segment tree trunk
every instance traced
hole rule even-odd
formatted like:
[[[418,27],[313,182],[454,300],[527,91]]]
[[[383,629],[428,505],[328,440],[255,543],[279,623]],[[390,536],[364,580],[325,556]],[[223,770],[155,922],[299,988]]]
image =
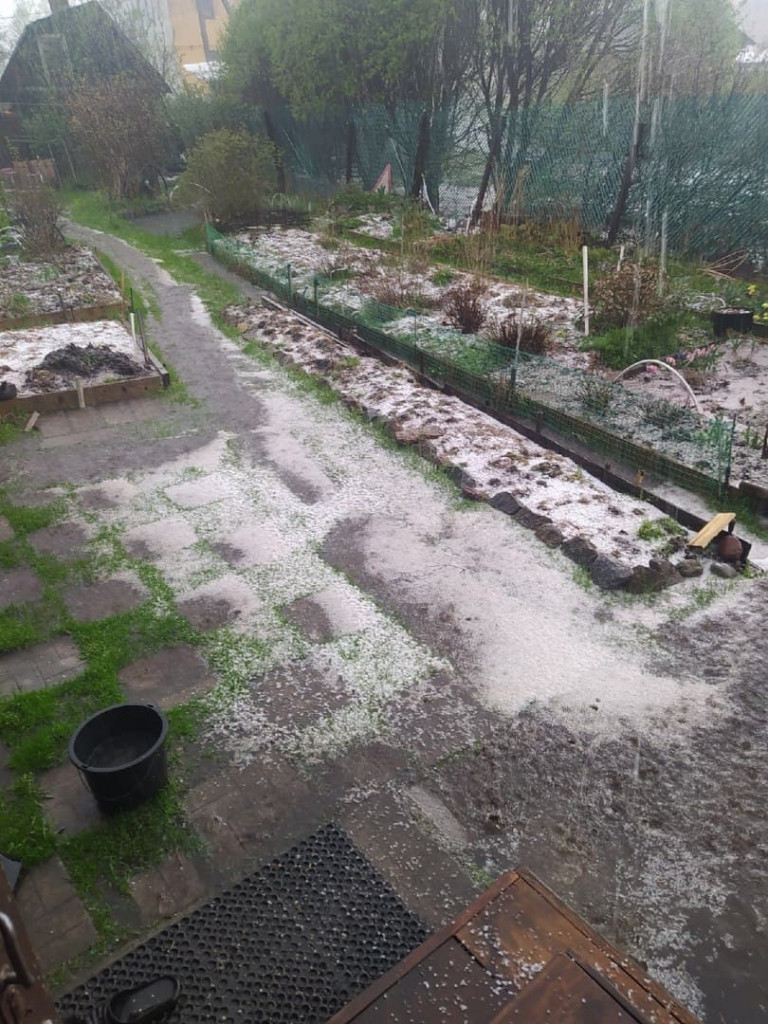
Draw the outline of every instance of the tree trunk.
[[[287,194],[286,173],[281,150],[277,142],[277,136],[274,124],[268,110],[265,109],[263,114],[266,132],[268,137],[274,148],[274,158],[276,177],[277,189],[278,193]]]
[[[471,215],[471,224],[476,226],[482,215],[485,198],[493,170],[499,157],[506,119],[505,113],[501,112],[498,118],[497,124],[493,134],[477,197]]]
[[[413,178],[410,193],[412,198],[417,199],[421,197],[428,165],[430,145],[430,118],[429,113],[425,111],[422,115],[419,124],[418,140],[414,166]]]
[[[637,165],[639,152],[646,130],[647,125],[639,122],[633,137],[626,163],[619,192],[608,230],[607,239],[608,246],[612,246],[616,241]]]

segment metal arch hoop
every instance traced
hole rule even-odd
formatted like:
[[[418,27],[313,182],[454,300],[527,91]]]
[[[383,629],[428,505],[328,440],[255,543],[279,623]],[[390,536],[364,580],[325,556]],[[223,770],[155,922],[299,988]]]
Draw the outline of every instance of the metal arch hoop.
[[[648,359],[636,362],[626,368],[615,378],[614,383],[618,383],[623,377],[631,371],[645,365],[654,365],[667,371],[673,375],[687,392],[691,399],[694,407],[697,413],[701,413],[702,411],[696,396],[685,379],[678,371],[668,364],[662,361],[653,359]]]

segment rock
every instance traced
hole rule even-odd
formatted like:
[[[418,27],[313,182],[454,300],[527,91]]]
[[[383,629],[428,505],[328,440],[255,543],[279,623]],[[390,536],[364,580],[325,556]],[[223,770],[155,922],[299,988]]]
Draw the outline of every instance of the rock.
[[[681,577],[686,578],[700,577],[703,573],[703,567],[701,562],[696,558],[686,558],[676,564],[676,568]]]
[[[651,559],[649,566],[635,566],[632,571],[632,575],[624,587],[628,592],[636,594],[655,593],[682,581],[682,577],[671,563],[663,559]]]
[[[681,582],[682,578],[678,571],[676,566],[667,559],[657,557],[649,559],[649,567],[663,582],[664,587],[672,586]]]
[[[15,398],[18,394],[16,385],[11,382],[3,381],[0,384],[0,401],[10,400]]]
[[[590,566],[598,557],[598,551],[594,544],[588,540],[579,536],[577,536],[566,541],[562,546],[563,553],[572,561],[578,565],[586,567]]]
[[[459,466],[452,465],[445,468],[449,476],[460,488],[463,492],[472,491],[478,491],[480,487],[479,483],[472,476]]]
[[[563,543],[564,537],[562,533],[557,527],[552,524],[545,524],[535,531],[537,538],[550,548],[558,548]]]
[[[730,579],[735,578],[738,574],[737,569],[732,565],[718,562],[714,562],[711,566],[711,574],[724,579]]]
[[[515,516],[519,511],[521,506],[518,500],[510,492],[502,491],[491,497],[489,504],[494,508],[510,516]]]
[[[615,590],[626,586],[633,575],[633,569],[619,563],[605,555],[599,554],[589,567],[590,574],[593,581],[600,588],[606,590]]]
[[[549,517],[536,513],[522,505],[521,505],[516,517],[516,522],[525,527],[534,531],[540,528],[551,524],[551,520]]]
[[[743,550],[742,544],[740,540],[732,534],[727,534],[719,541],[717,552],[718,557],[721,561],[731,563],[736,563],[742,560]]]

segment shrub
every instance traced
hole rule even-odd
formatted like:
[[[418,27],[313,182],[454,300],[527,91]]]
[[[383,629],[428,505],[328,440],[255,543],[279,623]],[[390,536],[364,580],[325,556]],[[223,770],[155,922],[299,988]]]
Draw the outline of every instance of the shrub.
[[[486,291],[486,286],[478,277],[456,286],[448,292],[445,298],[445,312],[450,323],[461,330],[465,334],[476,334],[485,322],[486,316],[481,300]]]
[[[520,335],[520,350],[535,355],[544,355],[548,349],[549,341],[549,329],[545,323],[533,317],[524,318]],[[496,320],[490,324],[487,333],[490,340],[497,344],[511,348],[516,349],[520,322],[518,315],[513,314],[503,319]]]
[[[595,324],[599,329],[641,325],[660,315],[665,308],[666,302],[658,293],[658,272],[655,267],[625,262],[621,268],[598,280],[594,285],[592,297]]]
[[[31,258],[49,258],[57,252],[65,248],[66,243],[61,227],[63,204],[59,195],[54,189],[46,186],[30,186],[14,190],[9,199],[9,203],[11,215],[18,228],[24,253]]]
[[[270,143],[244,132],[237,133],[227,129],[220,129],[203,137],[190,152],[187,167],[180,180],[174,197],[183,205],[200,211],[205,218],[226,226],[235,225],[249,218],[256,218],[266,204],[266,197],[275,190],[275,153]]]
[[[577,391],[579,401],[583,408],[589,412],[602,416],[606,415],[613,404],[615,397],[614,385],[608,381],[596,376],[585,375],[580,381]]]
[[[432,276],[431,279],[434,284],[439,287],[446,287],[453,281],[456,275],[454,271],[445,268],[437,270]]]
[[[434,304],[430,298],[417,290],[412,281],[405,277],[398,277],[384,276],[373,279],[368,288],[369,292],[377,302],[389,306],[411,309],[422,310],[429,308]]]
[[[667,319],[656,321],[640,327],[616,327],[606,331],[603,335],[587,339],[585,347],[596,351],[605,365],[615,369],[622,369],[638,361],[645,359],[662,359],[678,349],[677,335],[679,326],[679,317],[672,316]]]

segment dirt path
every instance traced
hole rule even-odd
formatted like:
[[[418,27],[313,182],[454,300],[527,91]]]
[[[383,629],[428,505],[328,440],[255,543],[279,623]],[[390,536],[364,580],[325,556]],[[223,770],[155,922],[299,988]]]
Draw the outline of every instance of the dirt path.
[[[480,878],[523,862],[708,1020],[744,1024],[762,1018],[768,1005],[766,850],[764,664],[760,611],[767,590],[763,583],[745,583],[711,612],[683,626],[664,624],[672,605],[649,608],[609,599],[578,586],[569,563],[491,508],[466,504],[399,453],[389,452],[341,410],[302,393],[278,371],[261,368],[214,328],[194,291],[174,283],[162,267],[116,239],[83,231],[80,236],[109,254],[137,284],[154,290],[162,317],[150,329],[199,406],[154,402],[142,422],[105,429],[70,444],[25,441],[1,473],[32,488],[69,480],[74,486],[112,479],[115,521],[145,531],[152,526],[153,502],[173,488],[182,463],[220,490],[210,511],[179,513],[198,538],[248,546],[256,535],[283,553],[280,580],[258,575],[260,601],[273,585],[282,605],[306,594],[310,602],[290,605],[306,647],[275,646],[273,666],[255,688],[210,721],[209,740],[244,765],[264,758],[266,699],[269,748],[308,770],[312,792],[293,808],[288,793],[270,825],[272,847],[286,846],[318,813],[337,816],[410,905],[432,925],[453,915]],[[275,672],[315,695],[340,697],[322,733],[313,732],[306,704],[287,702]],[[185,566],[171,543],[163,572],[183,591],[200,566]],[[230,592],[243,595],[243,610],[266,634],[275,624],[230,582]],[[270,845],[254,838],[250,855],[266,856]],[[236,586],[254,586],[257,576],[244,573]],[[139,496],[146,518],[130,519]],[[323,640],[336,624],[337,647]]]

